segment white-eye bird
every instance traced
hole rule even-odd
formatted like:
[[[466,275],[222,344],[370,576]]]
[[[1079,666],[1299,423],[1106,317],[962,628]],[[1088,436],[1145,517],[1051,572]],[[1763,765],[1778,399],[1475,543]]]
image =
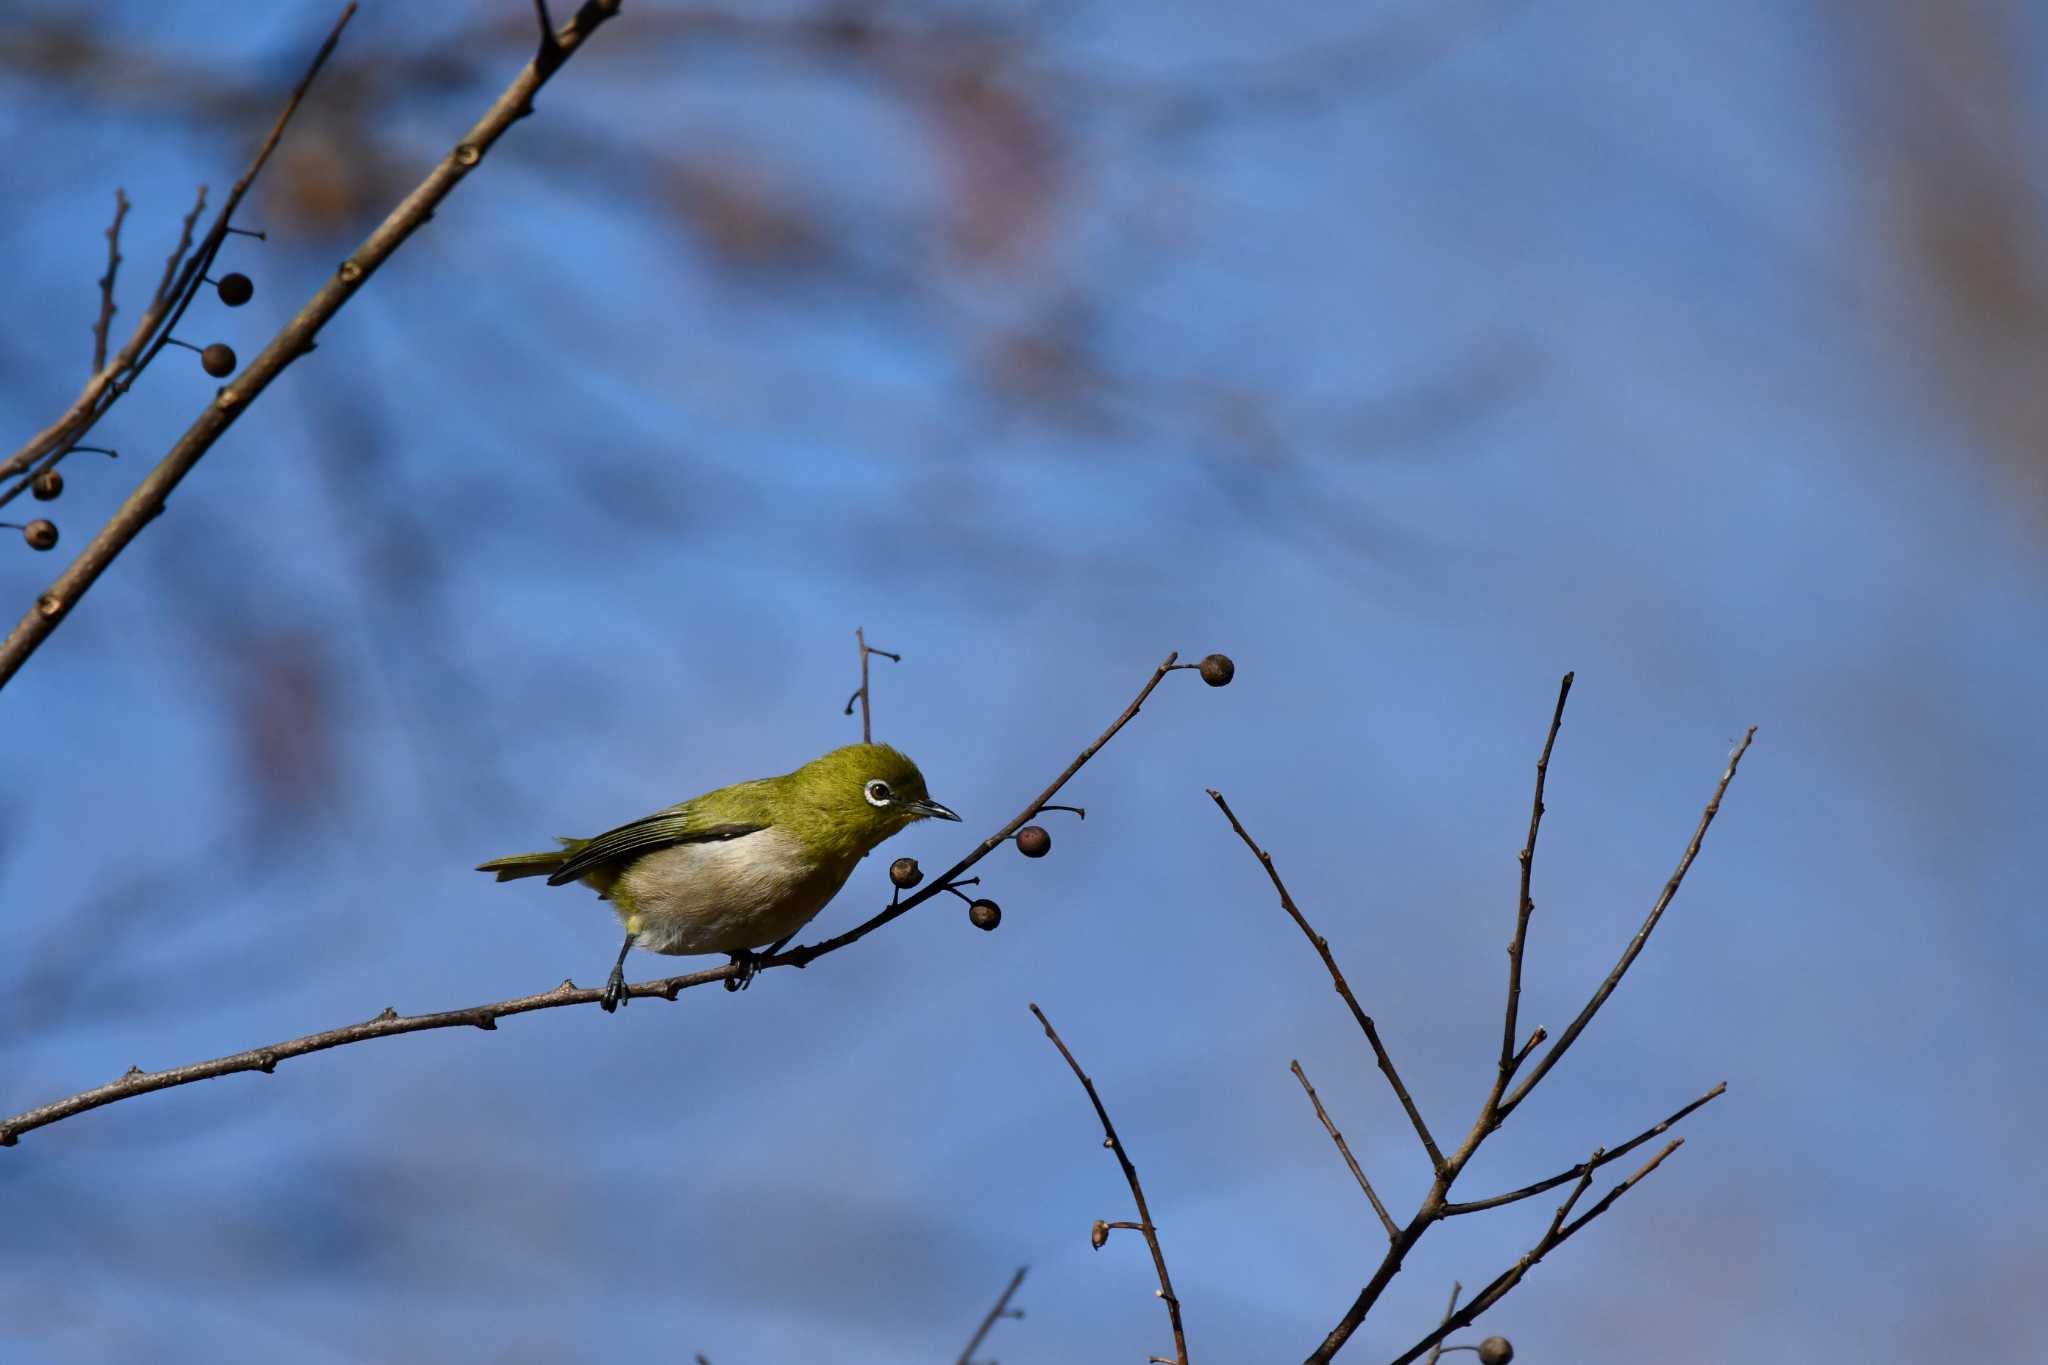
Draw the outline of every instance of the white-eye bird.
[[[923,774],[907,756],[887,745],[864,743],[838,748],[785,775],[722,787],[588,839],[561,838],[562,849],[497,858],[477,867],[503,881],[544,874],[552,886],[580,880],[609,901],[627,933],[601,1002],[608,1013],[626,1001],[623,963],[633,946],[671,955],[727,953],[746,966],[763,944],[772,955],[823,909],[874,846],[924,817],[958,821],[960,816],[929,797]]]

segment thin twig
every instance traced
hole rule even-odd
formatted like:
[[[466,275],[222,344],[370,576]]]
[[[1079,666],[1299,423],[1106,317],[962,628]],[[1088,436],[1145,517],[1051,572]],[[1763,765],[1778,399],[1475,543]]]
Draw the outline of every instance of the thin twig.
[[[1173,1290],[1163,1253],[1136,1169],[1119,1138],[1096,1088],[1037,1004],[1031,1003],[1029,1008],[1082,1085],[1103,1127],[1105,1145],[1115,1154],[1134,1198],[1141,1225],[1140,1230],[1150,1250],[1159,1283],[1158,1295],[1166,1304],[1175,1343],[1176,1356],[1172,1365],[1189,1365],[1179,1301]]]
[[[1624,1194],[1651,1173],[1684,1142],[1675,1138],[1643,1167],[1607,1192],[1591,1209],[1570,1222],[1564,1221],[1592,1180],[1590,1169],[1583,1175],[1538,1242],[1469,1301],[1465,1307],[1447,1316],[1441,1325],[1394,1360],[1390,1365],[1410,1365],[1451,1333],[1467,1326],[1514,1288],[1537,1262],[1611,1207]]]
[[[1647,942],[1677,892],[1700,849],[1707,832],[1719,809],[1720,803],[1756,733],[1756,727],[1751,726],[1731,754],[1728,763],[1675,870],[1640,927],[1613,968],[1572,1023],[1499,1105],[1500,1118],[1512,1112],[1563,1056],[1612,993]]]
[[[154,1073],[134,1069],[117,1080],[0,1120],[0,1147],[13,1146],[23,1133],[121,1100],[222,1075],[251,1071],[269,1072],[281,1060],[382,1037],[441,1028],[467,1027],[492,1028],[499,1017],[544,1009],[601,1002],[606,992],[596,988],[578,988],[566,981],[552,991],[461,1009],[403,1017],[389,1011],[368,1021]],[[1178,656],[1173,653],[1155,670],[1125,711],[1014,820],[978,845],[950,870],[913,896],[896,900],[888,909],[846,933],[815,945],[802,946],[753,964],[756,972],[783,966],[802,967],[861,938],[958,881],[961,874],[998,846],[1033,815],[1134,716]],[[738,977],[741,967],[731,963],[677,976],[627,985],[626,993],[635,998],[676,999],[683,990]]]
[[[1454,1281],[1445,1312],[1440,1322],[1447,1324],[1451,1315],[1455,1310],[1462,1288],[1461,1283]],[[1442,1350],[1441,1338],[1438,1343],[1433,1346],[1425,1365],[1435,1365],[1440,1358]]]
[[[116,310],[115,299],[116,275],[123,258],[119,251],[121,227],[131,205],[122,189],[117,186],[115,215],[105,234],[108,241],[108,262],[106,272],[98,281],[101,297],[99,313],[93,329],[94,344],[91,374],[97,374],[105,365],[109,331]]]
[[[1256,844],[1218,790],[1208,789],[1209,794],[1242,841],[1260,862],[1279,897],[1280,904],[1316,949],[1332,979],[1335,990],[1346,1003],[1375,1053],[1377,1062],[1398,1097],[1429,1158],[1433,1172],[1441,1172],[1445,1163],[1439,1148],[1379,1036],[1374,1020],[1363,1011],[1331,952],[1327,940],[1313,929],[1294,901],[1281,878],[1270,854]]]
[[[1721,1082],[1671,1115],[1618,1146],[1605,1150],[1599,1158],[1590,1163],[1582,1163],[1548,1178],[1506,1193],[1477,1200],[1447,1203],[1442,1210],[1443,1216],[1450,1217],[1473,1213],[1506,1205],[1540,1194],[1572,1180],[1590,1175],[1591,1171],[1619,1159],[1651,1139],[1665,1132],[1695,1111],[1726,1092],[1726,1082]]]
[[[1006,1316],[1023,1317],[1022,1310],[1008,1310],[1008,1303],[1025,1278],[1029,1266],[1020,1266],[1015,1272],[1010,1282],[989,1311],[957,1359],[956,1365],[973,1365],[972,1355],[981,1345],[997,1321]]]
[[[1291,1068],[1312,1102],[1316,1113],[1377,1214],[1390,1240],[1398,1239],[1400,1230],[1391,1217],[1348,1147],[1341,1133],[1330,1118],[1299,1062],[1295,1060],[1291,1064]]]
[[[1515,1064],[1515,1050],[1523,961],[1529,922],[1534,909],[1531,891],[1533,860],[1545,808],[1544,795],[1548,766],[1561,724],[1562,716],[1575,675],[1569,671],[1563,675],[1553,715],[1537,765],[1529,828],[1525,844],[1519,855],[1519,895],[1514,935],[1508,950],[1509,968],[1507,999],[1498,1064],[1500,1088],[1504,1089]]]
[[[872,743],[869,671],[868,657],[872,654],[879,654],[896,662],[901,662],[902,655],[868,645],[865,640],[863,629],[857,627],[856,633],[859,656],[860,681],[858,687],[849,698],[843,714],[852,715],[854,701],[859,701],[861,705],[862,723],[862,743]]]
[[[318,332],[343,307],[361,285],[417,230],[514,122],[531,108],[532,98],[548,74],[530,62],[454,148],[386,218],[241,373],[212,402],[0,644],[0,687],[11,678],[146,524],[162,511],[169,494],[246,408],[287,366],[313,349]],[[284,118],[295,108],[355,7],[350,4],[323,46],[201,248],[187,260],[175,292],[184,302],[226,233],[230,215],[282,132]],[[554,36],[562,59],[580,48],[589,35],[618,12],[620,0],[586,0],[568,24]],[[175,308],[159,333],[159,346],[178,316]]]

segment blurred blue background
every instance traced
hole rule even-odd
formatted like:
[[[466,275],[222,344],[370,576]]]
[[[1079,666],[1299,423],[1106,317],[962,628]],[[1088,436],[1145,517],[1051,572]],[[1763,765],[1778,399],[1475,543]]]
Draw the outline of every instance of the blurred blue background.
[[[2043,1332],[2040,853],[2048,336],[2047,22],[2014,0],[1833,3],[1385,0],[1363,7],[639,3],[576,57],[486,163],[230,434],[5,694],[11,744],[0,808],[0,1109],[341,1023],[602,980],[616,930],[587,893],[490,884],[470,867],[848,742],[856,624],[905,660],[875,665],[875,724],[969,820],[889,845],[941,867],[1008,818],[1116,714],[1169,649],[1237,658],[1227,690],[1179,672],[1073,786],[1045,861],[999,852],[979,869],[1006,916],[991,936],[939,901],[848,951],[752,988],[377,1042],[124,1103],[30,1134],[0,1157],[0,1355],[17,1360],[952,1360],[1017,1264],[1032,1273],[981,1355],[1006,1361],[1135,1360],[1171,1349],[1141,1242],[1089,1250],[1089,1222],[1131,1212],[1082,1094],[1025,1010],[1039,1001],[1097,1081],[1146,1180],[1199,1361],[1298,1359],[1324,1336],[1379,1258],[1378,1231],[1287,1068],[1298,1057],[1397,1214],[1427,1186],[1414,1140],[1339,1000],[1202,789],[1222,788],[1337,951],[1440,1136],[1455,1141],[1486,1093],[1533,763],[1562,671],[1579,677],[1553,765],[1522,1018],[1559,1032],[1635,930],[1745,726],[1761,732],[1672,914],[1598,1022],[1458,1186],[1470,1198],[1552,1173],[1726,1080],[1678,1155],[1482,1320],[1533,1363],[2004,1359]],[[18,3],[0,24],[8,259],[0,398],[10,448],[59,413],[84,378],[114,186],[131,197],[116,336],[134,321],[198,181],[227,186],[333,14],[325,6]],[[220,263],[257,280],[247,309],[196,304],[181,334],[254,352],[503,86],[531,50],[528,6],[367,4],[297,122]],[[168,353],[96,433],[124,453],[71,461],[57,554],[0,549],[0,595],[23,609],[215,390],[191,356]],[[1540,1234],[1551,1198],[1433,1230],[1342,1359],[1390,1359]],[[887,899],[879,861],[813,927],[837,933]]]

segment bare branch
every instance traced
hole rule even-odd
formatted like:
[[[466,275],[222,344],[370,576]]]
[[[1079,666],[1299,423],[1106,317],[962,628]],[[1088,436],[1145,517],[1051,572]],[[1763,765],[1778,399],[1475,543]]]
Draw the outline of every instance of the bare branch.
[[[121,228],[130,205],[123,189],[117,187],[115,215],[105,234],[108,241],[108,262],[106,272],[98,281],[101,297],[100,309],[93,329],[94,345],[91,373],[96,375],[105,365],[109,331],[115,311],[115,288],[117,272],[122,259],[119,248]]]
[[[1173,1290],[1161,1247],[1136,1170],[1117,1134],[1097,1090],[1038,1005],[1031,1003],[1029,1008],[1082,1085],[1104,1129],[1104,1144],[1115,1154],[1132,1193],[1140,1218],[1140,1230],[1150,1250],[1159,1282],[1158,1294],[1167,1306],[1177,1356],[1168,1365],[1189,1365],[1179,1301]]]
[[[1723,795],[1735,776],[1741,760],[1758,731],[1752,725],[1730,755],[1728,763],[1675,870],[1620,959],[1572,1023],[1499,1106],[1500,1118],[1512,1112],[1563,1056],[1612,993],[1647,942],[1676,893],[1699,852],[1708,829],[1717,814]]]
[[[313,349],[318,332],[367,280],[430,216],[519,116],[530,109],[532,97],[548,75],[530,62],[453,149],[385,219],[244,370],[222,390],[51,587],[42,594],[0,646],[0,687],[13,675],[143,527],[162,511],[170,493],[244,410],[291,363]],[[281,134],[284,122],[299,101],[355,8],[350,3],[226,204],[202,247],[185,262],[175,294],[184,302],[228,230],[228,220]],[[620,0],[588,0],[556,38],[564,61],[599,26],[618,12]],[[159,347],[178,317],[175,308],[158,335]]]
[[[1348,1147],[1342,1135],[1326,1112],[1298,1060],[1291,1062],[1291,1069],[1308,1095],[1317,1114],[1378,1216],[1391,1242],[1399,1238],[1400,1230],[1391,1217]]]
[[[1539,1242],[1485,1287],[1464,1308],[1448,1315],[1441,1325],[1394,1360],[1390,1365],[1407,1365],[1423,1356],[1451,1333],[1467,1326],[1519,1284],[1530,1268],[1613,1205],[1624,1194],[1652,1172],[1684,1142],[1675,1138],[1642,1168],[1607,1192],[1590,1210],[1570,1222],[1565,1221],[1579,1198],[1591,1184],[1592,1168],[1597,1168],[1602,1153],[1595,1152],[1569,1198],[1559,1208]]]
[[[1362,1010],[1329,948],[1327,941],[1313,929],[1291,897],[1270,855],[1253,840],[1218,790],[1207,790],[1236,833],[1262,865],[1279,898],[1281,906],[1302,931],[1321,958],[1332,979],[1335,990],[1346,1003],[1374,1051],[1378,1064],[1398,1097],[1427,1154],[1434,1172],[1441,1172],[1445,1165],[1443,1156],[1378,1035],[1374,1020]]]
[[[1519,897],[1514,935],[1508,951],[1510,965],[1505,1013],[1499,1059],[1499,1089],[1504,1089],[1517,1062],[1515,1050],[1524,953],[1529,922],[1534,909],[1531,891],[1533,860],[1545,808],[1544,799],[1547,769],[1562,720],[1562,716],[1575,675],[1568,671],[1562,678],[1554,712],[1536,768],[1536,777],[1529,827],[1525,844],[1519,855]]]
[[[997,1321],[1006,1316],[1022,1318],[1022,1309],[1012,1310],[1007,1307],[1010,1300],[1022,1283],[1028,1270],[1028,1266],[1020,1266],[1003,1292],[984,1318],[975,1333],[957,1359],[956,1365],[973,1365],[972,1355],[981,1345]]]
[[[1447,1203],[1441,1212],[1444,1217],[1458,1216],[1507,1205],[1536,1195],[1575,1179],[1589,1175],[1591,1171],[1619,1159],[1656,1136],[1663,1133],[1698,1109],[1725,1093],[1727,1083],[1721,1082],[1671,1115],[1618,1146],[1607,1150],[1590,1164],[1582,1163],[1546,1179],[1507,1193],[1473,1201]]]
[[[849,698],[843,713],[849,716],[853,713],[853,705],[856,700],[861,703],[862,725],[862,743],[872,743],[869,671],[868,659],[871,654],[878,654],[895,662],[901,662],[901,654],[869,646],[865,640],[863,629],[857,628],[856,633],[859,656],[860,684]]]
[[[14,1146],[21,1134],[123,1099],[236,1072],[273,1070],[278,1061],[340,1046],[398,1034],[453,1027],[494,1028],[499,1017],[544,1009],[602,1002],[603,988],[578,988],[568,981],[551,991],[462,1009],[402,1017],[389,1010],[371,1020],[193,1064],[148,1073],[135,1068],[118,1080],[0,1120],[0,1147]],[[1027,821],[1136,714],[1178,656],[1170,653],[1122,714],[1057,777],[1016,819],[977,845],[949,871],[911,897],[896,900],[887,909],[843,935],[755,961],[754,972],[785,966],[804,967],[818,958],[845,947],[958,882],[960,875],[997,847]],[[629,997],[675,999],[686,989],[738,978],[743,969],[735,962],[696,972],[624,986]]]

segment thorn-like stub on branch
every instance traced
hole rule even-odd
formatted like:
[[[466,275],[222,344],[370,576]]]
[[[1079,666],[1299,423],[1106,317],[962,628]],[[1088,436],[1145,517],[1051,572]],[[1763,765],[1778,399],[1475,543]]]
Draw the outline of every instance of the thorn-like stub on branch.
[[[131,1065],[123,1075],[124,1080],[145,1074],[142,1068],[137,1065]]]
[[[253,282],[247,275],[240,272],[232,272],[222,277],[216,284],[217,296],[223,304],[231,308],[243,306],[253,298]]]
[[[904,890],[912,889],[921,883],[923,875],[916,859],[906,856],[894,860],[890,866],[889,875],[892,885]]]
[[[577,988],[571,978],[565,978],[560,985],[556,988],[557,993],[566,994],[575,992]]]
[[[986,899],[977,899],[969,904],[969,918],[974,927],[986,931],[992,931],[998,927],[1001,921],[1001,910],[996,902]]]
[[[1090,1236],[1091,1246],[1098,1251],[1105,1246],[1109,1235],[1109,1224],[1103,1220],[1096,1220],[1092,1225]]]
[[[1228,685],[1234,677],[1234,662],[1226,655],[1219,653],[1213,653],[1203,658],[1197,668],[1204,682],[1213,687],[1220,687]]]
[[[494,1031],[497,1026],[495,1015],[487,1010],[478,1010],[473,1018],[474,1026],[485,1031]]]
[[[274,1054],[266,1052],[259,1054],[257,1069],[266,1075],[274,1072],[279,1060]]]
[[[18,1138],[16,1131],[11,1128],[0,1128],[0,1147],[12,1147],[17,1144]]]
[[[453,157],[458,164],[466,168],[475,166],[481,160],[481,152],[474,144],[464,143],[458,145],[454,150]]]
[[[241,392],[230,387],[219,390],[214,404],[218,410],[224,412],[232,411],[242,400]]]
[[[1477,1348],[1477,1354],[1481,1365],[1509,1365],[1514,1356],[1514,1349],[1507,1338],[1496,1335],[1484,1339]]]
[[[64,488],[64,480],[61,472],[55,469],[47,469],[35,476],[31,484],[31,494],[38,501],[50,501],[60,496]]]
[[[45,592],[37,598],[37,612],[46,619],[54,618],[62,614],[65,609],[64,600],[55,592]]]
[[[1014,839],[1019,853],[1028,858],[1040,858],[1049,853],[1052,843],[1049,832],[1041,826],[1029,825],[1018,831]]]
[[[362,268],[354,259],[346,259],[338,269],[339,278],[346,284],[352,285],[361,281],[364,275]]]
[[[387,1006],[380,1013],[373,1022],[390,1022],[400,1018],[394,1007]]]

